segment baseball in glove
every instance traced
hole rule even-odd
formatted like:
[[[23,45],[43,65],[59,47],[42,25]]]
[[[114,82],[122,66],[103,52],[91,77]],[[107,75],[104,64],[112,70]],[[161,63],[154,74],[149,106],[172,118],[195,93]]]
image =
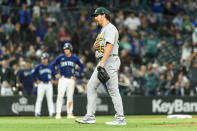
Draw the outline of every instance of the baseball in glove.
[[[106,68],[104,68],[100,66],[97,67],[98,75],[97,76],[99,80],[103,83],[106,83],[110,78],[108,74],[105,69]]]

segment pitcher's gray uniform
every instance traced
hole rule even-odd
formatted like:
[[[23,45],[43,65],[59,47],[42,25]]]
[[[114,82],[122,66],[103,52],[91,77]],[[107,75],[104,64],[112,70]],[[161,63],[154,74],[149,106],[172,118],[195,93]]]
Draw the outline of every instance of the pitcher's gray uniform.
[[[104,67],[108,73],[110,77],[109,81],[106,83],[108,91],[112,99],[114,106],[116,112],[118,116],[123,116],[123,111],[122,100],[119,92],[118,83],[118,70],[120,66],[120,60],[118,56],[118,47],[119,49],[118,40],[118,36],[119,38],[118,32],[115,26],[110,23],[109,24],[105,26],[97,37],[97,41],[98,41],[100,45],[99,50],[96,51],[96,54],[95,54],[98,59],[103,56],[104,51],[106,44],[106,42],[113,44],[113,48],[111,54],[105,63],[105,65]],[[87,88],[87,94],[88,104],[87,111],[87,115],[94,115],[95,113],[96,107],[96,103],[97,93],[96,91],[97,87],[102,83],[98,80],[97,75],[97,70],[95,69],[88,83]]]
[[[100,60],[101,60],[104,54],[107,44],[112,44],[113,46],[110,54],[104,64],[104,68],[105,68],[110,77],[110,78],[106,83],[109,94],[111,96],[114,106],[116,113],[115,117],[116,121],[106,123],[106,124],[115,125],[126,125],[123,109],[122,99],[119,92],[118,83],[118,70],[120,66],[120,60],[118,56],[118,49],[119,47],[118,42],[119,36],[118,31],[114,25],[109,22],[109,23],[104,26],[101,30],[97,37],[96,42],[98,42],[99,46],[95,53],[96,57]],[[76,119],[76,122],[83,123],[95,123],[95,116],[96,106],[97,92],[96,90],[99,85],[102,84],[99,80],[97,76],[98,72],[96,67],[87,85],[87,102],[88,100],[87,108],[87,112],[84,118],[82,119]],[[97,8],[95,12],[95,15],[102,15],[104,14],[108,15],[108,13],[106,9],[101,7],[102,8]],[[100,66],[100,61],[97,66],[97,67]]]

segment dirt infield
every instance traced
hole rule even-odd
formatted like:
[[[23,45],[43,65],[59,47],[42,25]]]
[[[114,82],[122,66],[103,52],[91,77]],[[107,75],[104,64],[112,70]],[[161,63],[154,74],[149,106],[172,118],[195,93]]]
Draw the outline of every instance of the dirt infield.
[[[160,124],[163,125],[197,125],[197,122],[192,122],[190,123],[180,123],[168,124]]]
[[[197,122],[191,122],[189,123],[166,123],[160,124],[162,123],[158,124],[152,124],[155,125],[161,125],[165,126],[172,125],[181,125],[179,126],[184,125],[197,125]],[[159,117],[155,116],[156,117],[152,116],[144,116],[140,117],[132,117],[135,119],[168,119],[168,118],[163,116]],[[193,116],[195,117],[192,117],[192,119],[197,119],[197,116]],[[186,118],[185,117],[185,119],[186,119]]]
[[[165,117],[133,117],[133,119],[168,119]]]
[[[146,117],[131,117],[134,119],[169,119],[171,118],[163,117],[164,116],[160,117],[155,116],[157,117],[151,116],[150,117],[148,116]],[[192,119],[197,119],[197,116],[193,116],[195,117],[192,117]],[[189,118],[184,118],[187,119]],[[174,119],[175,119],[175,118],[174,117]],[[177,119],[178,119],[178,118],[177,117]],[[180,117],[180,119],[181,119],[181,118]]]

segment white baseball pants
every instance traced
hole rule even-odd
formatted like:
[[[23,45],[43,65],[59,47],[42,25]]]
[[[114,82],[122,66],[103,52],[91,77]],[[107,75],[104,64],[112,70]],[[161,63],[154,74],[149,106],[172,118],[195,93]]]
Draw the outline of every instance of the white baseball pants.
[[[56,113],[61,113],[63,101],[63,98],[66,91],[67,101],[67,114],[71,114],[73,111],[73,97],[74,91],[75,81],[71,78],[69,78],[61,77],[58,82],[58,93],[56,105]]]
[[[35,111],[36,114],[40,114],[41,112],[41,107],[44,96],[46,93],[46,96],[48,107],[49,114],[51,117],[54,113],[54,109],[53,98],[53,88],[51,83],[44,83],[42,82],[38,84],[37,94],[37,98],[36,102]]]

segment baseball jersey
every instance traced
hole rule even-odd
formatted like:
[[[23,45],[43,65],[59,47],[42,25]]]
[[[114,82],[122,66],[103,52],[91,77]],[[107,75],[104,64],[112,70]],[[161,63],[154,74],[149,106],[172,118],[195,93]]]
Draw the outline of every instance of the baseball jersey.
[[[49,82],[55,75],[56,74],[54,68],[49,64],[45,66],[42,64],[38,64],[40,65],[37,65],[33,72],[34,75],[36,79],[37,79],[44,82]]]
[[[35,80],[34,76],[33,75],[32,69],[23,69],[19,71],[17,75],[19,77],[19,81],[23,84],[23,88],[33,88],[33,84]]]
[[[95,56],[98,58],[102,57],[104,53],[106,46],[106,44],[107,42],[113,45],[113,47],[111,53],[112,54],[118,54],[118,52],[119,44],[118,46],[119,41],[118,43],[119,36],[117,28],[112,24],[111,23],[107,24],[105,27],[104,26],[101,30],[96,39],[97,42],[98,40],[99,45],[100,45],[98,50],[95,52]]]
[[[66,55],[64,54],[60,56],[58,56],[54,61],[53,60],[51,64],[53,67],[54,69],[56,65],[57,66],[61,76],[68,77],[76,76],[75,75],[76,68],[76,64],[79,65],[80,68],[79,75],[81,74],[84,68],[84,66],[80,61],[80,60],[77,56],[73,55],[69,56],[71,57],[66,57]]]

